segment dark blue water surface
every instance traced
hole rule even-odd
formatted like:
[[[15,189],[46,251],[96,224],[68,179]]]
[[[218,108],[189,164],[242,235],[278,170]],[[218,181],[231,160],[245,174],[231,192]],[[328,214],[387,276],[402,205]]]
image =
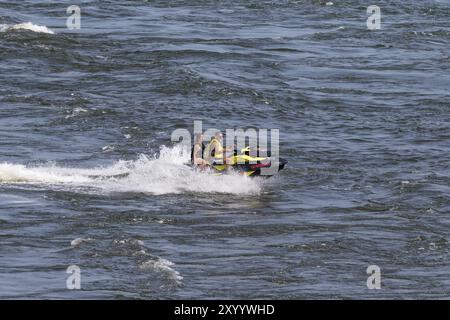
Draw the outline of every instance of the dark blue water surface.
[[[450,298],[449,228],[450,224],[450,1],[384,1],[341,0],[265,1],[257,0],[213,1],[77,1],[81,9],[81,30],[66,29],[68,1],[3,1],[0,5],[0,298],[136,298],[140,299],[211,298]],[[192,130],[194,120],[203,120],[203,127],[280,129],[280,155],[290,163],[277,177],[266,180],[195,173],[182,164],[188,155],[170,141],[173,130],[181,128]],[[367,30],[367,7],[373,3],[381,8],[381,30]],[[67,267],[75,264],[81,269],[81,290],[66,289]],[[367,289],[367,266],[376,264],[381,270],[381,290]]]

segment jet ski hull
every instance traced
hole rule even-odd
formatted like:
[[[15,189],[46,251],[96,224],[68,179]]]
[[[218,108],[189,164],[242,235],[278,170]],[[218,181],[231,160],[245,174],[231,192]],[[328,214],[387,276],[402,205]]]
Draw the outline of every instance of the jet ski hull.
[[[255,163],[239,163],[229,166],[224,165],[220,164],[215,164],[211,166],[218,172],[223,173],[227,173],[229,167],[232,170],[239,172],[246,175],[246,176],[253,177],[259,176],[264,177],[270,177],[274,175],[283,169],[288,162],[288,161],[279,157],[278,164],[278,168],[266,169],[272,167],[272,162],[270,159],[266,159],[263,161],[258,161]]]

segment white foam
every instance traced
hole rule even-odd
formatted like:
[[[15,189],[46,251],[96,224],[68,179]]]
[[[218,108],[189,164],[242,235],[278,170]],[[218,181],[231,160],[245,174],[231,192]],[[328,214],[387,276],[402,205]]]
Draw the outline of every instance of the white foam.
[[[45,26],[36,25],[30,22],[29,22],[17,24],[14,25],[0,24],[0,32],[6,32],[12,30],[26,30],[39,33],[54,34],[54,32],[50,29]]]
[[[78,108],[73,109],[71,113],[65,117],[67,119],[78,116],[79,115],[82,113],[86,113],[89,111],[85,109],[80,107],[76,107]]]
[[[178,284],[180,284],[183,279],[179,272],[171,267],[175,264],[174,263],[166,259],[165,259],[158,257],[157,259],[153,260],[149,260],[145,262],[140,265],[140,268],[144,270],[153,270],[159,272],[165,273],[166,274],[173,280]]]
[[[68,169],[51,166],[45,167],[27,167],[23,165],[19,165],[7,163],[0,163],[0,182],[18,183],[22,182],[51,184],[62,183],[72,183],[76,184],[89,183],[90,179],[73,169]]]
[[[92,241],[94,239],[88,238],[77,238],[71,241],[71,247],[75,247],[78,246],[83,243],[86,242]]]
[[[0,183],[17,183],[51,185],[56,185],[70,188],[75,187],[85,187],[96,190],[97,193],[126,192],[146,193],[158,195],[164,194],[197,193],[253,194],[259,194],[261,190],[261,184],[260,180],[247,177],[237,174],[222,175],[218,176],[211,172],[197,172],[185,165],[190,160],[190,152],[179,147],[170,148],[162,147],[159,156],[149,157],[141,154],[136,161],[120,161],[108,167],[101,167],[88,169],[64,167],[53,165],[34,167],[8,163],[0,163]]]
[[[105,152],[110,152],[115,150],[115,146],[111,145],[107,145],[107,146],[102,147],[102,151]]]

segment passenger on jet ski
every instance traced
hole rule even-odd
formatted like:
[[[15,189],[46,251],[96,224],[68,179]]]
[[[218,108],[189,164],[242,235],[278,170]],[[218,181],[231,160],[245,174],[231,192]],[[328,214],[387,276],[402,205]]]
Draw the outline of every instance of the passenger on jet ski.
[[[203,157],[205,149],[205,145],[203,143],[203,136],[200,132],[200,134],[196,134],[195,138],[194,143],[191,150],[191,163],[194,167],[198,167],[201,169],[203,169],[210,165],[209,164],[205,159],[204,161]]]
[[[221,132],[217,132],[211,139],[205,149],[204,156],[205,160],[210,164],[219,163],[227,164],[230,162],[230,158],[226,157],[225,152],[229,151],[230,148],[223,148],[222,142],[223,140],[223,135]]]

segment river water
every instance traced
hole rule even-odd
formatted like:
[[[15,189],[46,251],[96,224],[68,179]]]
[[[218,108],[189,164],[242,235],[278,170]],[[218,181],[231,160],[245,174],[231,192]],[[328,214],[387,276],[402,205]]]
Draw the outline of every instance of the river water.
[[[78,1],[81,11],[81,29],[69,30],[66,25],[68,1],[5,1],[0,3],[0,298],[51,299],[81,299],[275,298],[297,299],[448,298],[450,294],[449,232],[450,220],[450,75],[450,1],[376,1],[381,10],[381,30],[369,30],[366,24],[368,1],[335,0],[271,1],[260,0],[206,1]],[[194,120],[203,121],[203,127],[280,129],[280,155],[290,162],[274,179],[251,179],[236,175],[219,176],[194,172],[184,165],[190,153],[171,142],[172,131],[182,128],[192,130]],[[70,265],[80,267],[81,290],[67,290],[66,282]],[[381,290],[370,290],[366,284],[370,264],[380,267]]]

